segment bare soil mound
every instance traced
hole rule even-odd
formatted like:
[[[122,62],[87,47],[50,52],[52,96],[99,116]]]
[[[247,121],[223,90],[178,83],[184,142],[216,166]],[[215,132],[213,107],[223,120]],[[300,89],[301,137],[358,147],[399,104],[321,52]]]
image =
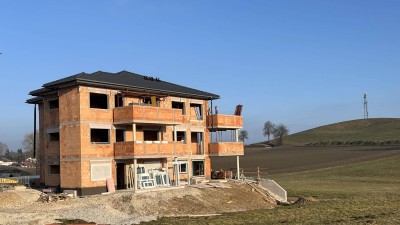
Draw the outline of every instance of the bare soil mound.
[[[28,189],[24,190],[10,190],[2,192],[0,192],[0,208],[5,207],[11,206],[28,204],[37,201],[39,197],[41,192],[31,189]]]
[[[254,191],[247,185],[243,183],[228,183],[232,188],[214,188],[198,189],[194,187],[188,187],[183,190],[176,190],[138,194],[134,195],[130,194],[126,194],[116,197],[111,203],[113,208],[131,215],[134,214],[139,216],[144,215],[176,216],[191,215],[213,214],[217,213],[248,210],[264,208],[273,208],[272,204],[263,199],[263,196]]]

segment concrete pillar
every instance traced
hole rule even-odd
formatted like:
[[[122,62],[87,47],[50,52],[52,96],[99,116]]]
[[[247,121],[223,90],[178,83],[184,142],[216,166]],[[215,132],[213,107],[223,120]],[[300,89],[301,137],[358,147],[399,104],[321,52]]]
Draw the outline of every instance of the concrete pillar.
[[[134,159],[134,191],[135,191],[137,190],[138,182],[137,165],[137,159]]]
[[[237,129],[235,130],[236,138],[236,142],[239,142],[239,129]]]
[[[176,142],[177,140],[177,134],[176,127],[174,124],[173,128],[174,136],[174,140],[172,141]]]
[[[136,141],[136,126],[135,122],[132,126],[133,132],[133,141]]]
[[[237,180],[241,179],[240,178],[240,167],[239,160],[239,156],[237,156]]]

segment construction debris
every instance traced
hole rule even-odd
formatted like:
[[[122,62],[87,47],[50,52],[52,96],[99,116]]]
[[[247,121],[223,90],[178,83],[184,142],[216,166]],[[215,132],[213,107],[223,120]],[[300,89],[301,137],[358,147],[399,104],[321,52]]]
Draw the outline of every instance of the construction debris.
[[[191,185],[193,187],[201,189],[208,188],[231,188],[231,186],[227,184],[217,183],[203,183],[199,184]]]
[[[74,198],[73,194],[68,194],[64,193],[58,194],[50,194],[42,193],[37,201],[42,203],[55,202],[64,201],[72,199],[74,199]]]
[[[307,203],[314,202],[318,201],[314,198],[312,197],[299,197],[296,201],[292,202],[285,202],[277,201],[277,204],[283,206],[299,205],[303,205]]]

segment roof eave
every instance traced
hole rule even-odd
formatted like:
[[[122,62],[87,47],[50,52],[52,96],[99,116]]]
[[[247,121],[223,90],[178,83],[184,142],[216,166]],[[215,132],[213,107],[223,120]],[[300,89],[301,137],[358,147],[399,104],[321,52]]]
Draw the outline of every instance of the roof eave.
[[[43,98],[41,97],[33,97],[35,98],[27,99],[25,103],[30,104],[38,104],[43,103]]]
[[[116,87],[119,88],[136,90],[147,91],[157,92],[169,94],[174,94],[187,97],[197,97],[204,100],[213,100],[218,99],[221,97],[218,95],[210,93],[210,95],[199,95],[186,93],[180,92],[169,91],[158,89],[145,88],[141,87],[128,85],[118,84],[113,83],[96,81],[78,78],[76,83],[79,84],[88,84],[86,85],[96,84],[100,85]]]

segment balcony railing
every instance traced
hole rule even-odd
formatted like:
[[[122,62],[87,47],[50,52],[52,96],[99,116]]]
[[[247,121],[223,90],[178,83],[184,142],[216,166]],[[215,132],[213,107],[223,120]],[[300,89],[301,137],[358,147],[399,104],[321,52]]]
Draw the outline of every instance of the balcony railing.
[[[230,115],[216,114],[214,115],[208,115],[207,118],[207,127],[210,129],[218,129],[222,128],[233,129],[239,129],[243,127],[243,120],[242,116]]]
[[[215,143],[209,143],[209,152],[210,156],[231,156],[244,155],[244,146],[242,142],[219,142]]]
[[[115,157],[119,158],[134,157],[152,158],[161,157],[166,157],[179,156],[190,155],[191,151],[187,144],[180,142],[155,141],[132,141],[130,142],[118,142],[114,144]]]
[[[114,109],[114,123],[139,123],[160,124],[182,124],[183,120],[182,111],[181,109],[172,109],[156,107],[149,106],[131,105],[132,106],[119,107]]]

